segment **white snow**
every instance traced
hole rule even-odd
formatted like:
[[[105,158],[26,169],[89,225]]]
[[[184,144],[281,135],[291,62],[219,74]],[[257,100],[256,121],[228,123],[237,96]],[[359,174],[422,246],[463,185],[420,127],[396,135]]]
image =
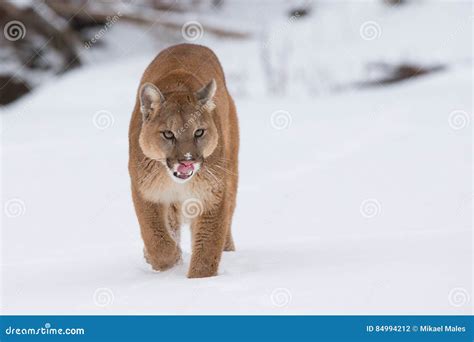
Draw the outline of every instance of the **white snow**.
[[[183,236],[184,263],[163,273],[152,272],[142,257],[142,244],[129,190],[127,129],[141,73],[153,56],[147,53],[89,66],[50,82],[2,113],[2,240],[1,309],[3,314],[470,314],[472,289],[472,56],[470,48],[454,54],[470,62],[456,64],[454,59],[444,58],[452,64],[446,71],[390,86],[316,96],[312,93],[274,97],[256,89],[263,83],[257,55],[241,60],[249,69],[239,83],[238,46],[258,51],[258,41],[225,43],[209,40],[231,75],[229,81],[237,106],[241,127],[240,184],[233,229],[237,252],[224,254],[218,277],[191,280],[186,278],[190,255],[189,234]],[[395,31],[399,26],[386,24],[384,34]],[[426,45],[416,52],[428,58]],[[334,63],[342,63],[344,56],[337,56]],[[455,38],[465,43],[464,34]]]

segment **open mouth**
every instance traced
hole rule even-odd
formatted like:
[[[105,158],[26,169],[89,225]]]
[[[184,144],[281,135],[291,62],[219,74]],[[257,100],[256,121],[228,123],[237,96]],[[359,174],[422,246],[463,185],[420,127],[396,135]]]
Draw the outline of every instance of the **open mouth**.
[[[192,170],[187,171],[189,172],[183,172],[177,171],[173,172],[173,175],[176,177],[184,180],[190,178],[193,174],[194,171]]]
[[[184,161],[185,162],[181,162],[173,172],[173,175],[177,178],[181,180],[186,180],[190,178],[196,170],[194,165],[192,162]]]

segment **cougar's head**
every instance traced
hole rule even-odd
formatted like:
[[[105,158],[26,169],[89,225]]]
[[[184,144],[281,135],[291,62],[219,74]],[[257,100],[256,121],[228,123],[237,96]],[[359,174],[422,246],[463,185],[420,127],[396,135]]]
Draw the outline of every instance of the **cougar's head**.
[[[217,146],[218,134],[213,113],[215,106],[213,100],[216,90],[216,83],[214,79],[195,93],[185,92],[176,92],[163,95],[157,87],[150,83],[146,83],[141,86],[139,93],[142,117],[142,127],[139,139],[139,144],[145,156],[160,162],[166,167],[172,179],[178,183],[184,183],[188,181],[197,173],[207,157],[211,155]]]

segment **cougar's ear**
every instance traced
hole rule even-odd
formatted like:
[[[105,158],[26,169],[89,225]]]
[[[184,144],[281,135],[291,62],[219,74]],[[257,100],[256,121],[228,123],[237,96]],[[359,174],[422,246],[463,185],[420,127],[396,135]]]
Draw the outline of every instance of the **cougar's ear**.
[[[202,105],[206,105],[213,109],[214,105],[213,99],[217,88],[215,79],[212,79],[209,83],[196,92],[196,96],[198,100]]]
[[[150,83],[146,83],[141,86],[139,93],[140,101],[140,109],[142,113],[143,117],[143,121],[148,120],[155,111],[159,109],[161,105],[164,101],[164,97],[158,88],[154,85]]]

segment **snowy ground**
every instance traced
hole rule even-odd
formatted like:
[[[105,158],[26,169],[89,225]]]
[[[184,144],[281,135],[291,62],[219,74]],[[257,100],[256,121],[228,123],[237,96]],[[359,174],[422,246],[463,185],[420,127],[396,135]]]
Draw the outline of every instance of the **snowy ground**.
[[[219,277],[189,281],[185,276],[190,254],[178,268],[160,274],[152,272],[143,261],[139,233],[130,198],[127,168],[127,129],[136,78],[145,63],[144,59],[121,65],[123,74],[116,74],[116,65],[78,72],[38,92],[29,100],[5,113],[3,151],[3,200],[20,199],[20,217],[3,217],[3,308],[5,313],[82,313],[191,313],[195,314],[212,313],[431,313],[458,314],[470,312],[469,305],[454,306],[449,292],[457,288],[470,292],[472,267],[471,212],[471,128],[449,118],[454,109],[472,113],[471,76],[468,69],[455,70],[400,86],[305,101],[279,101],[237,100],[242,132],[241,179],[234,229],[238,252],[224,255]],[[279,130],[272,125],[271,114],[278,110],[287,110],[292,123]],[[115,121],[102,131],[93,122],[94,113],[105,109]],[[95,78],[94,88],[88,83],[93,74]],[[11,203],[9,216],[16,216]],[[262,173],[262,163],[271,167]]]
[[[348,91],[315,97],[313,93],[272,97],[264,94],[263,77],[252,57],[243,59],[228,43],[214,46],[228,71],[239,114],[241,127],[240,182],[237,209],[233,226],[237,252],[224,254],[218,277],[190,280],[186,278],[190,253],[188,233],[183,240],[184,264],[164,273],[152,272],[143,260],[141,239],[129,192],[127,131],[138,80],[152,56],[129,57],[78,70],[48,84],[2,113],[2,240],[1,310],[9,314],[472,314],[472,92],[472,57],[469,45],[450,54],[432,57],[450,65],[446,71],[400,84],[361,91]],[[466,38],[463,20],[449,32],[443,31],[456,47]],[[451,27],[436,16],[451,8],[440,5],[428,13],[439,26]],[[383,25],[383,33],[399,45],[407,40],[389,37],[397,25]],[[410,53],[429,57],[430,41]],[[334,61],[334,76],[344,60],[341,46],[333,48],[341,52]],[[240,42],[250,51],[258,47],[258,41]],[[345,78],[347,82],[358,79],[360,69]],[[365,51],[366,41],[362,41],[354,51]],[[320,62],[331,63],[329,50]],[[240,75],[241,63],[249,68],[247,74]],[[353,22],[358,31],[361,21]]]

